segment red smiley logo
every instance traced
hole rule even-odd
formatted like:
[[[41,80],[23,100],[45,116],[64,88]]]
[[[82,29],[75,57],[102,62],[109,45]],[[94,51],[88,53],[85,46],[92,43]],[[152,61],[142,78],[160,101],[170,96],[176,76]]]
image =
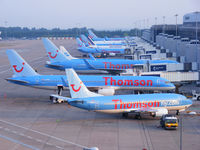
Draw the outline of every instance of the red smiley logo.
[[[79,44],[78,43],[79,47],[83,47],[81,46],[83,45]]]
[[[53,59],[57,57],[57,53],[53,56],[52,57],[51,52],[48,52],[48,53],[51,59],[52,58]],[[55,51],[58,52],[58,51],[59,50]]]
[[[23,71],[24,67],[22,67],[22,68],[18,70],[17,67],[17,65],[13,65],[14,70],[19,73]],[[25,65],[24,61],[22,64],[23,65]]]
[[[71,86],[73,91],[76,92],[78,92],[81,88],[81,84],[78,89],[76,89],[74,88],[75,84],[71,84],[70,86]],[[82,83],[83,82],[79,83],[82,84]]]

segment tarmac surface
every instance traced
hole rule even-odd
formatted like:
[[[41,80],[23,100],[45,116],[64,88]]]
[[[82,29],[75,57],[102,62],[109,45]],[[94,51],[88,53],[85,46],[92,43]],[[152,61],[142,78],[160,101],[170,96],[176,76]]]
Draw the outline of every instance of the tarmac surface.
[[[136,120],[132,114],[126,119],[119,114],[105,114],[90,112],[69,106],[66,104],[52,104],[49,100],[49,95],[56,92],[52,91],[44,90],[25,87],[9,83],[4,79],[12,76],[13,75],[5,50],[8,49],[14,49],[34,68],[41,74],[65,74],[65,72],[58,71],[43,67],[45,63],[48,59],[46,55],[44,47],[41,40],[17,40],[13,41],[0,41],[0,149],[5,150],[60,150],[64,149],[69,150],[80,150],[84,148],[97,147],[101,150],[140,150],[144,149],[151,150],[175,150],[180,149],[180,129],[176,130],[165,130],[159,127],[159,118],[153,118],[149,116],[144,116],[142,120]],[[200,144],[200,116],[183,115],[182,144],[183,150],[199,150]],[[76,44],[74,40],[52,40],[57,46],[62,45],[74,56],[80,56],[80,53],[76,49]],[[188,109],[192,111],[200,112],[200,101],[195,101],[193,106]],[[69,96],[69,92],[65,91],[63,93],[64,96]]]

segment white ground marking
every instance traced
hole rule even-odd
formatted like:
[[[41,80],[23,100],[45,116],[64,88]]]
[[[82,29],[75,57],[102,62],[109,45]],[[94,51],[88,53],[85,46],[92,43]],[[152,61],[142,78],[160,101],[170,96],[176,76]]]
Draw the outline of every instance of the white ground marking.
[[[34,139],[38,142],[45,143],[43,141],[39,139]]]
[[[13,133],[17,134],[17,132],[15,131],[10,131]]]
[[[75,145],[75,146],[87,149],[90,149],[88,147],[78,144],[75,143],[68,140],[65,140],[51,135],[44,133],[31,129],[18,125],[13,123],[2,120],[0,120],[2,122],[16,127],[21,128],[28,131],[33,131],[31,132],[37,133],[41,135],[49,137],[53,139],[55,139],[62,142],[69,144]]]
[[[46,144],[52,146],[54,145],[52,144],[47,142]]]
[[[11,70],[11,68],[0,72],[0,74],[1,74],[10,70]]]
[[[35,147],[24,143],[14,139],[8,137],[0,134],[0,138],[2,138],[10,141],[24,146],[34,150],[39,150],[39,149]]]
[[[22,133],[21,133],[18,135],[24,136],[26,136]]]
[[[59,146],[54,146],[59,149],[65,149]]]
[[[10,131],[10,129],[6,128],[3,130]]]
[[[27,138],[32,139],[34,138],[30,136],[26,136]]]
[[[22,133],[17,132],[9,129],[8,128],[4,128],[5,131],[11,132],[17,134],[21,135],[19,136],[24,136],[29,139],[32,139],[38,142],[45,143],[45,144],[50,146],[54,146],[59,149],[63,149],[65,148],[55,145],[52,144],[47,142],[48,143],[43,142],[42,140],[36,139],[30,136],[27,136]],[[26,145],[26,144],[19,141],[18,140],[17,143],[18,143],[22,145],[28,146]],[[6,136],[1,136],[3,137],[6,139],[10,139],[8,140],[13,141],[15,141],[16,142],[16,140],[11,139],[13,140],[10,140],[11,138],[7,137],[6,138],[4,137]],[[2,128],[1,126],[0,128]],[[31,145],[27,145],[29,146]]]

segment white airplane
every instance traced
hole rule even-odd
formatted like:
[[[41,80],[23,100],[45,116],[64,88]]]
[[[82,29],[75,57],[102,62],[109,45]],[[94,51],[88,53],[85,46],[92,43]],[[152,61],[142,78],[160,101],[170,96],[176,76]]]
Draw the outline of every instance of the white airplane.
[[[82,81],[80,79],[73,69],[66,69],[66,74],[68,82],[68,85],[70,90],[71,98],[61,96],[57,95],[51,95],[51,98],[55,98],[60,99],[67,102],[69,105],[90,111],[100,112],[107,113],[122,113],[124,116],[128,116],[128,113],[136,113],[136,118],[141,118],[141,114],[144,113],[149,113],[152,117],[168,114],[168,110],[176,110],[178,115],[179,111],[183,111],[187,108],[192,105],[192,101],[187,99],[185,96],[178,94],[168,94],[170,93],[162,94],[152,94],[130,95],[123,95],[105,96],[89,91]]]

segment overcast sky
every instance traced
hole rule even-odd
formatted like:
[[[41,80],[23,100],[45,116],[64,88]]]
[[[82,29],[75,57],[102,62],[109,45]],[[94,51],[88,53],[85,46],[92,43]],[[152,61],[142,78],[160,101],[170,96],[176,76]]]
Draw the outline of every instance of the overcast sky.
[[[196,11],[200,11],[200,0],[0,0],[0,26],[9,26],[32,27],[40,28],[42,27],[49,28],[49,29],[57,27],[62,28],[85,27],[97,29],[128,29],[136,27],[146,27],[155,24],[155,17],[157,17],[157,24],[163,24],[163,16],[165,16],[165,23],[170,24],[175,24],[175,14],[178,14],[178,23],[182,23],[182,19],[184,14]]]

